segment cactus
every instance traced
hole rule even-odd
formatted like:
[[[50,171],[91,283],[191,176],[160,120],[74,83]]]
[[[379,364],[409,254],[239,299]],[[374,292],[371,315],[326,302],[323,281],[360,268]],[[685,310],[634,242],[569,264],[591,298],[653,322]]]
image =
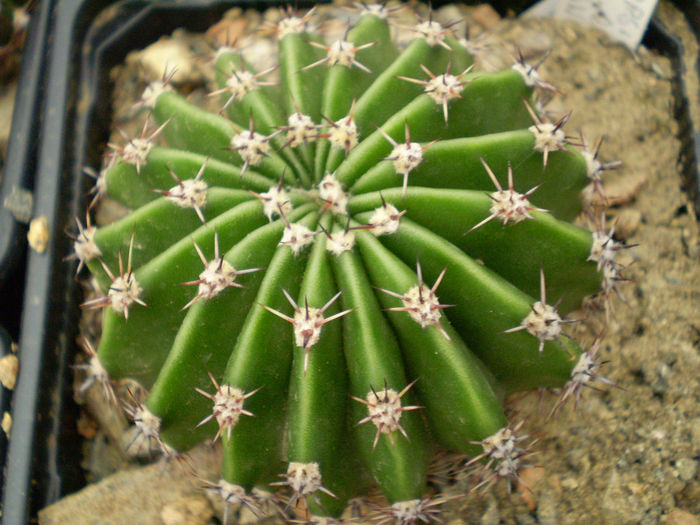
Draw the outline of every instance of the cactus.
[[[105,309],[102,338],[88,365],[87,388],[97,381],[108,390],[114,379],[133,378],[149,391],[145,400],[132,399],[127,409],[149,446],[171,455],[209,439],[223,441],[222,480],[208,482],[228,503],[258,508],[257,489],[277,487],[289,498],[285,513],[305,509],[306,517],[338,517],[349,500],[379,488],[389,504],[378,519],[411,522],[437,519],[440,497],[430,497],[426,483],[431,459],[439,449],[465,454],[494,468],[495,476],[514,481],[526,455],[517,424],[509,426],[503,407],[504,394],[541,387],[563,387],[564,396],[577,398],[584,383],[596,378],[595,347],[585,353],[566,333],[566,314],[580,306],[583,297],[610,288],[619,275],[612,232],[593,233],[571,223],[581,211],[580,191],[592,180],[599,189],[602,165],[590,150],[577,151],[562,129],[567,118],[552,122],[534,111],[536,90],[552,88],[519,58],[513,68],[496,74],[474,71],[470,54],[453,33],[430,18],[414,27],[415,38],[401,50],[392,42],[387,7],[364,3],[358,21],[340,41],[326,44],[310,30],[310,16],[287,10],[277,26],[280,83],[265,80],[275,72],[258,70],[231,47],[218,50],[215,58],[221,114],[205,111],[173,91],[167,76],[149,86],[140,103],[151,110],[154,124],[116,150],[98,180],[97,199],[105,194],[132,209],[123,219],[100,228],[79,223],[74,256],[93,273],[104,293],[84,306]]]

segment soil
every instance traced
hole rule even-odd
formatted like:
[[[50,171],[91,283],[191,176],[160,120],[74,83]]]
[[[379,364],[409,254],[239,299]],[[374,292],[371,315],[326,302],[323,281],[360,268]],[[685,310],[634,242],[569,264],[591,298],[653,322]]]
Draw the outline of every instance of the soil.
[[[585,346],[604,333],[599,355],[606,363],[599,372],[615,385],[597,384],[598,391],[586,390],[578,404],[566,403],[553,418],[547,417],[558,398],[544,391],[511,397],[507,403],[513,421],[524,420],[523,430],[536,441],[530,467],[521,472],[522,481],[510,495],[503,484],[471,492],[469,496],[447,503],[444,520],[452,524],[693,524],[700,524],[700,278],[698,225],[692,205],[681,189],[679,125],[673,117],[672,66],[669,60],[641,46],[635,54],[600,33],[568,23],[533,20],[501,20],[486,7],[468,8],[449,6],[438,11],[438,19],[456,20],[466,13],[472,39],[480,48],[478,67],[502,69],[510,64],[510,53],[516,45],[530,61],[551,50],[539,73],[562,92],[545,106],[556,117],[573,109],[565,130],[575,138],[581,132],[591,143],[603,136],[602,161],[622,160],[622,168],[606,173],[604,185],[612,207],[607,210],[607,225],[615,224],[616,237],[635,247],[619,252],[627,280],[610,299],[613,312],[607,315],[599,300],[588,302],[579,314],[586,321],[576,324],[577,337]],[[214,509],[190,477],[188,488],[169,495],[169,486],[154,482],[148,467],[136,468],[134,477],[120,481],[110,472],[125,465],[128,458],[111,444],[123,439],[124,421],[115,416],[107,422],[90,409],[83,420],[83,433],[87,435],[85,468],[97,483],[41,512],[41,523],[60,523],[63,516],[71,516],[71,522],[87,523],[102,515],[102,523],[213,523]],[[142,92],[146,71],[135,57],[113,73],[121,88],[114,105],[119,127],[140,131],[138,122],[129,124],[133,100]],[[661,20],[684,38],[689,76],[698,57],[697,43],[680,13],[669,3],[661,1],[658,13]],[[159,503],[145,509],[126,505],[106,511],[105,500],[126,493],[138,494],[149,489]],[[210,31],[208,37],[249,30],[259,22],[257,13],[244,21],[234,12],[222,25]],[[442,490],[448,495],[462,493],[478,481],[478,472],[463,473]],[[207,51],[200,37],[176,32],[172,39],[197,54]],[[181,81],[194,91],[192,96],[202,96],[202,78],[196,67],[195,73]],[[88,395],[88,410],[98,403],[94,388]],[[98,220],[120,212],[106,205]],[[91,319],[86,319],[85,330],[93,335],[97,329]],[[190,476],[169,467],[168,477]],[[699,118],[698,100],[692,100],[691,111]],[[687,81],[698,93],[695,75]],[[213,453],[205,449],[196,453],[208,457]],[[110,491],[99,489],[110,482]]]

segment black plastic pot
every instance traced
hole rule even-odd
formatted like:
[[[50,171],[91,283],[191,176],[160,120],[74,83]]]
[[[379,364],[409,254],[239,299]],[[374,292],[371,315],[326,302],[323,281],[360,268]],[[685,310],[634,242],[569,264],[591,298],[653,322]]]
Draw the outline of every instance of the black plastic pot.
[[[15,187],[34,191],[33,216],[47,216],[50,227],[50,242],[45,253],[29,252],[23,265],[25,228],[6,209],[0,209],[0,290],[7,308],[7,297],[14,298],[9,312],[3,311],[2,321],[12,339],[19,340],[20,373],[13,397],[13,428],[6,460],[2,513],[3,525],[23,524],[34,520],[40,508],[81,487],[85,481],[80,466],[80,438],[76,432],[77,408],[72,400],[72,372],[69,366],[74,356],[80,295],[74,275],[75,266],[62,260],[72,249],[67,233],[75,216],[84,217],[88,181],[82,172],[84,166],[99,167],[111,120],[109,70],[124,59],[129,51],[145,46],[179,27],[201,32],[220,19],[222,13],[234,5],[263,8],[285,2],[223,1],[217,0],[166,2],[128,0],[111,5],[103,0],[44,0],[33,21],[22,75],[2,193],[2,200]],[[680,43],[654,21],[646,35],[645,44],[673,58],[676,90],[676,112],[685,140],[682,160],[687,188],[700,211],[697,161],[700,157],[700,128],[693,127],[688,111],[687,93],[683,80]],[[693,1],[678,3],[692,21],[700,24],[700,4]],[[0,338],[0,351],[6,351],[8,337]],[[498,5],[504,13],[508,2]],[[7,404],[7,391],[0,402]],[[1,455],[5,441],[0,441]]]

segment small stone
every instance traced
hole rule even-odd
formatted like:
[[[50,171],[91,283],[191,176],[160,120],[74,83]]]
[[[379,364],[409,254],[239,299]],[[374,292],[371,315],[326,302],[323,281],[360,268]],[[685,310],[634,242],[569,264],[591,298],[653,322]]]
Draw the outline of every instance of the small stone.
[[[696,233],[693,228],[683,228],[681,231],[681,239],[685,248],[687,254],[689,258],[693,259],[697,259],[700,255],[700,242]]]
[[[667,516],[666,525],[700,525],[700,518],[686,511],[679,509],[673,509]]]
[[[587,69],[586,72],[591,82],[598,82],[599,80],[603,75],[601,68],[595,65],[593,65]]]
[[[538,501],[537,510],[537,517],[539,525],[557,525],[558,521],[557,519],[556,502],[554,497],[551,492],[545,490],[541,495]]]
[[[689,482],[694,478],[697,471],[698,465],[698,461],[687,457],[678,459],[675,463],[675,467],[679,477],[682,481]]]
[[[636,482],[632,482],[628,483],[627,487],[631,493],[636,494],[642,494],[645,490],[646,486],[643,484]]]
[[[97,433],[98,429],[96,422],[83,413],[79,418],[76,423],[77,430],[79,435],[86,439],[93,439]]]
[[[163,507],[161,511],[161,519],[164,525],[205,525],[209,523],[214,514],[213,510],[206,497],[202,495],[196,495],[183,498]]]
[[[661,429],[654,429],[649,435],[650,438],[657,441],[660,441],[665,439],[667,435],[666,431],[665,431]]]
[[[516,44],[519,50],[525,59],[535,62],[552,49],[553,43],[552,38],[546,33],[541,31],[528,29],[522,31],[522,34],[518,38]]]
[[[12,425],[12,418],[10,413],[6,411],[6,412],[3,413],[2,421],[0,425],[2,429],[6,435],[8,439],[10,438],[10,434]]]
[[[589,470],[591,465],[588,450],[583,448],[577,448],[569,451],[566,457],[569,464],[577,473],[585,473]]]
[[[435,14],[435,19],[444,26],[450,26],[452,29],[454,34],[457,38],[462,37],[467,34],[467,23],[464,19],[463,13],[460,10],[458,5],[454,4],[449,4],[440,8]]]
[[[500,521],[500,513],[496,501],[493,499],[491,499],[484,513],[481,517],[481,525],[499,525]]]
[[[14,186],[13,186],[3,202],[2,206],[10,211],[16,220],[26,224],[30,221],[33,205],[33,192]]]
[[[129,458],[150,459],[159,452],[158,445],[155,441],[144,436],[136,425],[131,425],[122,434],[119,441],[121,449]]]
[[[700,418],[696,418],[689,422],[689,424],[691,435],[691,441],[693,453],[696,454],[700,453]]]
[[[44,215],[31,220],[27,237],[30,247],[39,253],[43,253],[45,251],[49,241],[49,225],[48,220]]]
[[[630,202],[638,195],[646,181],[646,176],[642,174],[627,174],[629,175],[619,176],[604,181],[603,188],[604,198],[598,195],[593,198],[592,206],[614,206]]]
[[[536,522],[534,518],[528,514],[520,514],[522,515],[517,515],[513,518],[515,518],[515,523],[518,525],[536,525]]]
[[[569,490],[573,490],[578,489],[579,485],[578,481],[574,478],[566,478],[562,480],[561,485],[564,488]]]
[[[238,41],[244,36],[247,25],[247,19],[241,16],[235,17],[228,17],[228,16],[212,26],[206,31],[205,35],[208,40],[214,42],[217,47],[229,46]]]
[[[629,461],[634,462],[640,460],[644,456],[645,450],[645,446],[641,443],[637,443],[625,451]]]
[[[518,484],[518,490],[523,501],[531,512],[534,511],[537,506],[532,490],[545,475],[545,470],[542,468],[529,467],[521,469],[519,473],[520,482]]]
[[[99,226],[103,226],[107,224],[110,224],[126,216],[131,211],[120,203],[112,199],[106,199],[99,204],[99,205],[95,215],[95,223]]]
[[[628,524],[639,523],[643,516],[646,509],[642,506],[636,497],[627,495],[621,485],[620,474],[614,469],[608,480],[607,486],[603,495],[602,510],[609,523]]]
[[[616,216],[615,229],[616,237],[623,240],[627,240],[636,233],[642,221],[642,215],[640,210],[628,208],[623,210]]]
[[[490,4],[482,4],[475,7],[471,12],[471,18],[479,25],[486,29],[490,28],[500,22],[501,17]]]
[[[17,356],[13,354],[10,354],[0,358],[0,384],[9,390],[13,390],[15,386],[18,372],[18,360]]]
[[[659,519],[662,513],[662,507],[658,506],[654,506],[646,511],[644,515],[638,525],[656,525],[659,523]]]
[[[142,51],[128,58],[126,62],[136,61],[141,65],[146,81],[153,81],[162,78],[165,72],[175,72],[170,80],[174,83],[196,82],[201,79],[201,75],[194,61],[192,54],[186,44],[182,41],[170,38],[163,38],[150,45]]]

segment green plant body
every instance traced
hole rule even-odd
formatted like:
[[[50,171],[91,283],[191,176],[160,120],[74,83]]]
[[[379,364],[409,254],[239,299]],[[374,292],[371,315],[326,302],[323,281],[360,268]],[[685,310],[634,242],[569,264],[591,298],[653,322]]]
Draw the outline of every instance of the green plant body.
[[[387,8],[371,4],[342,40],[327,44],[310,32],[309,16],[288,12],[278,25],[280,83],[273,83],[232,48],[215,54],[222,113],[208,113],[174,91],[166,80],[150,85],[143,99],[158,127],[121,147],[102,174],[103,193],[134,210],[123,219],[101,228],[80,225],[75,255],[95,275],[105,295],[85,305],[105,308],[102,335],[92,367],[92,380],[136,379],[149,392],[145,400],[127,408],[148,443],[173,455],[208,439],[223,440],[223,478],[211,484],[229,504],[256,506],[255,488],[283,490],[295,509],[302,503],[312,516],[338,517],[349,501],[378,487],[389,502],[385,517],[405,523],[436,518],[437,502],[426,493],[429,464],[437,451],[446,450],[488,460],[498,475],[513,480],[525,454],[502,409],[504,394],[541,387],[561,387],[574,395],[596,365],[566,333],[566,315],[615,274],[613,238],[571,224],[581,210],[580,192],[604,168],[588,150],[575,151],[561,130],[565,119],[552,124],[534,113],[537,72],[521,62],[500,74],[473,71],[471,56],[450,30],[429,19],[415,27],[416,38],[400,50],[392,41]]]

